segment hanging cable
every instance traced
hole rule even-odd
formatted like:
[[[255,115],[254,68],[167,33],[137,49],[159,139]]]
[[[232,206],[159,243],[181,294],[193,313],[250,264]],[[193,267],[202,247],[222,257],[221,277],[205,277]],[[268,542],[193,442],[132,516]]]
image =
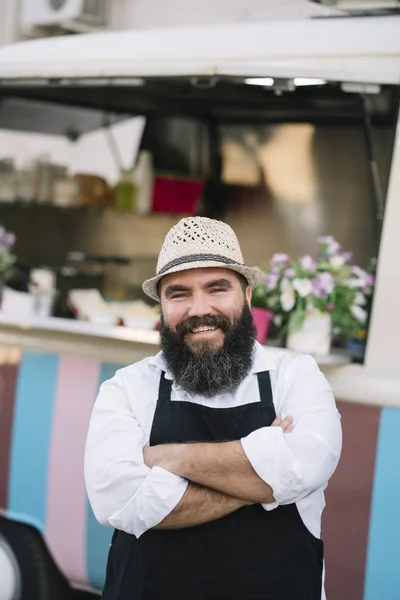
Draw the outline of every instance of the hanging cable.
[[[378,221],[382,223],[384,211],[384,202],[382,189],[380,180],[379,173],[374,146],[372,128],[368,107],[366,94],[362,93],[361,97],[363,108],[364,125],[367,145],[367,150],[371,173],[375,199],[377,209],[376,216]]]
[[[119,172],[121,172],[123,168],[123,163],[121,155],[119,151],[117,143],[115,139],[114,134],[112,130],[112,124],[111,120],[110,115],[106,114],[104,120],[104,128],[107,141],[115,164]]]

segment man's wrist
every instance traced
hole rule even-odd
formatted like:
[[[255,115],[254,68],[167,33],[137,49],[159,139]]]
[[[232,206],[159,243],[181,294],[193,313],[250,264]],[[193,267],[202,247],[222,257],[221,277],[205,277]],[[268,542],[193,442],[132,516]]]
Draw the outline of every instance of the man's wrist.
[[[187,446],[186,444],[172,444],[170,445],[166,445],[166,454],[165,456],[166,464],[165,468],[173,473],[182,477],[186,477],[183,473],[184,453]]]
[[[144,461],[147,466],[151,468],[157,466],[165,469],[177,475],[181,475],[181,470],[182,458],[185,446],[185,444],[165,444],[154,446],[143,448]]]

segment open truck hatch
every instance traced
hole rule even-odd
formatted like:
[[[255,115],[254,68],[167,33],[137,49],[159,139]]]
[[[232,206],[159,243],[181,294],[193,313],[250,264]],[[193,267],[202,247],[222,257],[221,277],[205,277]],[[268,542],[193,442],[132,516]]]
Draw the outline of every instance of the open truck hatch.
[[[347,122],[364,119],[359,91],[375,89],[376,94],[369,95],[368,106],[371,117],[392,123],[397,107],[400,78],[400,17],[371,18],[361,19],[338,19],[273,22],[166,30],[126,31],[64,36],[14,44],[0,50],[0,127],[77,136],[119,119],[135,115],[185,117],[235,123],[297,121]],[[295,85],[296,78],[323,81],[318,85]],[[249,85],[246,81],[267,77],[271,85]],[[342,83],[355,86],[352,93],[343,91]]]

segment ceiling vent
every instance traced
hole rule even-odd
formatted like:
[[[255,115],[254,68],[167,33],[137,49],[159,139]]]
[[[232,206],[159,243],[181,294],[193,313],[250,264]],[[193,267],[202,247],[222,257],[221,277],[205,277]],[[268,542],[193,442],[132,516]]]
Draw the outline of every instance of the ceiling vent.
[[[88,32],[102,29],[107,26],[108,10],[108,0],[21,0],[20,7],[19,24],[23,33],[31,33],[38,29],[60,30],[74,32]]]

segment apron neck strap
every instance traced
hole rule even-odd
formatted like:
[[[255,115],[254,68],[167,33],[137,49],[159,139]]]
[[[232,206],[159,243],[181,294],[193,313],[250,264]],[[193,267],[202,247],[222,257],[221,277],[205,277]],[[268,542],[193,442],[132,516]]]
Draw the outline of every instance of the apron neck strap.
[[[263,372],[257,373],[257,375],[259,390],[261,403],[263,407],[272,408],[275,413],[275,407],[274,409],[272,390],[270,376],[270,371],[265,371]]]
[[[166,372],[162,371],[160,381],[159,388],[158,403],[162,404],[169,403],[171,399],[171,397],[172,381],[170,380],[165,378],[165,373]]]

